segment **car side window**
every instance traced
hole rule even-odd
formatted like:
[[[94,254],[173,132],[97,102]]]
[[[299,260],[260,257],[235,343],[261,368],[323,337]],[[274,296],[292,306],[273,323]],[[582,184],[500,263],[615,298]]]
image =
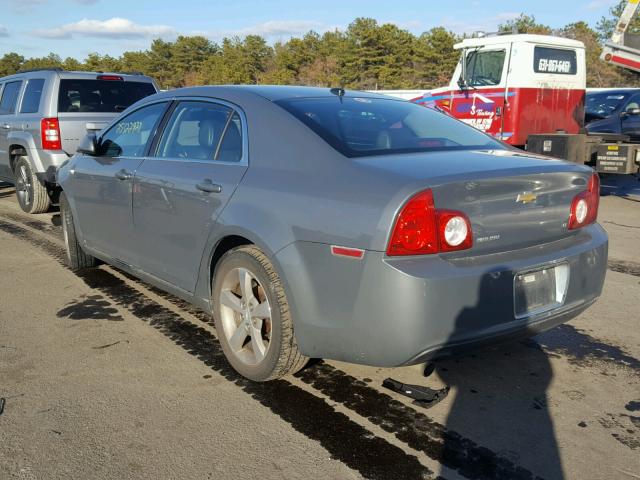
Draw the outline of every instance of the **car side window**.
[[[29,79],[23,97],[20,110],[20,113],[35,113],[39,111],[39,108],[43,90],[45,81],[44,79]]]
[[[241,161],[243,153],[242,128],[241,118],[237,112],[234,111],[228,122],[224,134],[214,158],[216,161],[233,162],[237,162]]]
[[[15,112],[16,105],[22,81],[15,81],[6,83],[0,101],[0,115],[4,115],[16,113]]]
[[[148,142],[166,107],[166,102],[161,102],[143,107],[124,117],[111,127],[100,139],[99,156],[117,157],[122,156],[131,156],[136,157],[143,156]]]
[[[241,121],[239,115],[230,107],[215,103],[192,101],[186,101],[178,104],[168,122],[158,146],[155,156],[162,158],[179,158],[201,160],[240,161],[242,154],[242,148]]]

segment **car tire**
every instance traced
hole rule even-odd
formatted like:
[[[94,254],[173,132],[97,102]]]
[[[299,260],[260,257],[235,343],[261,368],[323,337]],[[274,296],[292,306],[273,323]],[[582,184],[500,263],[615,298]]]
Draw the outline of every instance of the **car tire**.
[[[34,172],[28,159],[26,156],[21,156],[16,163],[15,170],[15,178],[16,194],[19,205],[24,212],[31,214],[45,213],[49,208],[51,203],[47,189],[38,179]]]
[[[223,255],[216,267],[212,287],[212,300],[215,328],[224,353],[231,366],[244,377],[260,382],[276,379],[297,372],[306,364],[308,359],[300,353],[294,334],[291,316],[285,292],[278,274],[265,254],[255,246],[242,246],[232,249]]]
[[[71,270],[75,271],[94,267],[98,264],[96,258],[86,253],[85,253],[77,239],[72,213],[67,199],[65,194],[61,193],[59,199],[61,221],[68,265]]]

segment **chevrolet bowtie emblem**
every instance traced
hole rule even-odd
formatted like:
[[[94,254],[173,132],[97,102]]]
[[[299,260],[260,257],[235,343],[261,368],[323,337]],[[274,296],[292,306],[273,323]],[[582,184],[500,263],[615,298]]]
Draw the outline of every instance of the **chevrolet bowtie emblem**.
[[[516,202],[520,202],[524,204],[535,202],[537,198],[537,195],[533,193],[529,192],[525,192],[525,193],[518,194],[517,199],[516,197]]]

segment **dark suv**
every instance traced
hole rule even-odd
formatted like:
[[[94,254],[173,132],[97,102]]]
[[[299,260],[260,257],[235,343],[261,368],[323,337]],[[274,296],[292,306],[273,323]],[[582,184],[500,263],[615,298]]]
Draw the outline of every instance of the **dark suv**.
[[[608,133],[628,135],[633,142],[640,141],[640,89],[624,88],[622,89],[609,89],[588,91],[585,100],[585,128],[590,133]]]
[[[20,206],[26,213],[40,213],[46,211],[52,202],[56,203],[59,190],[56,181],[56,169],[74,153],[79,142],[89,132],[101,130],[116,116],[134,102],[157,92],[157,88],[152,78],[138,74],[63,71],[59,69],[48,69],[21,72],[0,79],[0,179],[15,184],[17,197]]]

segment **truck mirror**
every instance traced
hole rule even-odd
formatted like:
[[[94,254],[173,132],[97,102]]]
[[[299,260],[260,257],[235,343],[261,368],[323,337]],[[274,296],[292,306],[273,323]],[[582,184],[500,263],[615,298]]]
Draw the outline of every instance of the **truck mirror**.
[[[82,140],[77,148],[78,153],[87,155],[92,156],[96,156],[98,148],[98,144],[96,136],[94,133],[89,133]]]

